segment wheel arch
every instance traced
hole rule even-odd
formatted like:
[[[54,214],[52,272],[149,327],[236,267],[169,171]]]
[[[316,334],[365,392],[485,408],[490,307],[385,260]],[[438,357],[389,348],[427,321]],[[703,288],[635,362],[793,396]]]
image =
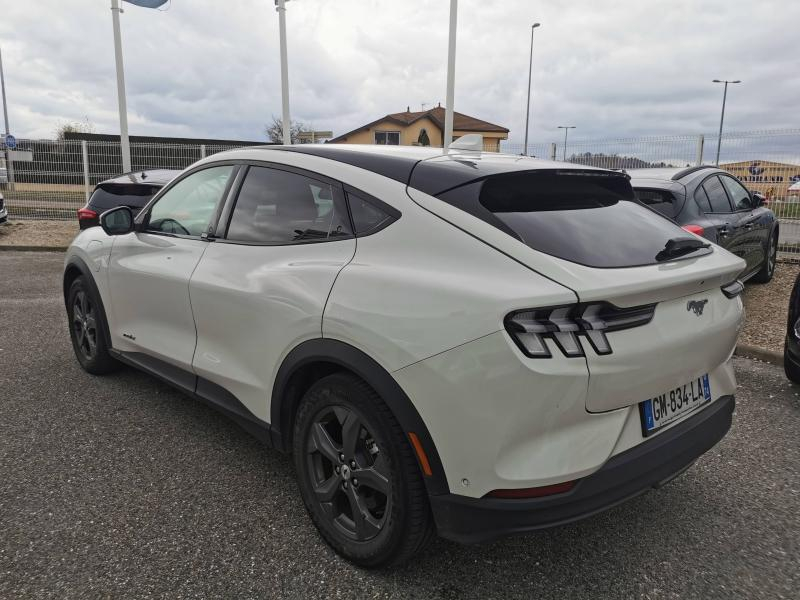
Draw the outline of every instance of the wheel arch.
[[[96,300],[102,313],[103,318],[101,325],[101,330],[108,348],[112,348],[110,332],[108,326],[108,320],[102,297],[97,286],[91,271],[84,261],[80,258],[74,256],[70,258],[65,266],[62,283],[65,308],[68,308],[68,300],[69,290],[72,284],[78,277],[83,276]]]
[[[414,405],[400,386],[386,370],[364,352],[344,342],[330,339],[313,339],[301,343],[290,352],[281,364],[273,388],[271,403],[271,430],[273,445],[286,452],[291,449],[294,418],[303,395],[311,385],[321,377],[335,372],[348,371],[362,379],[382,398],[397,419],[407,436],[411,432],[415,433],[421,443],[430,465],[432,475],[423,477],[429,495],[449,493],[447,481],[439,455],[431,435]]]

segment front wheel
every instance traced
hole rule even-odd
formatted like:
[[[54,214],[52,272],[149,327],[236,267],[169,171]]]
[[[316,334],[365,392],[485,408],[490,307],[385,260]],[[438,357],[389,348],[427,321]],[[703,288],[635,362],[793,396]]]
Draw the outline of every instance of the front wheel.
[[[70,336],[75,354],[82,368],[89,373],[99,375],[111,372],[119,368],[120,364],[110,355],[104,332],[106,327],[105,318],[100,303],[84,278],[80,276],[75,279],[70,286],[67,298],[67,308],[70,330]]]
[[[301,493],[308,512],[321,535],[336,552],[360,566],[373,568],[403,562],[422,549],[434,531],[424,484],[416,459],[402,429],[387,406],[375,392],[361,380],[349,374],[334,374],[317,381],[303,397],[295,422],[293,441],[293,455]]]
[[[778,237],[778,232],[773,230],[768,241],[766,256],[761,268],[757,274],[753,277],[753,281],[757,283],[769,283],[773,277],[777,261]]]

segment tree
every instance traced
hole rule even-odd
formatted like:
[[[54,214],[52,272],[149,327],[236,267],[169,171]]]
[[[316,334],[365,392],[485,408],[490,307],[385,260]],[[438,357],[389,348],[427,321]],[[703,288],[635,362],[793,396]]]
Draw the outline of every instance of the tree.
[[[57,139],[63,141],[66,133],[95,133],[95,126],[91,122],[87,115],[83,121],[64,121],[59,124],[54,131]]]
[[[272,123],[266,127],[266,134],[270,141],[277,143],[283,143],[283,132],[282,119],[272,115]],[[291,143],[302,143],[299,138],[300,132],[310,131],[303,122],[299,121],[291,120],[290,131],[290,135]]]

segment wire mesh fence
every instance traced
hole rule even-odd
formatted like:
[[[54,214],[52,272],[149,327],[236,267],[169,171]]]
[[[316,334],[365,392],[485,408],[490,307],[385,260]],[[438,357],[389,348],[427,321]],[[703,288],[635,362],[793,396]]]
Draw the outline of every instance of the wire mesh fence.
[[[86,140],[19,140],[12,165],[0,158],[0,187],[12,219],[74,219],[78,208],[83,206],[97,183],[120,174],[122,162],[119,142]],[[741,179],[748,188],[763,193],[781,222],[781,251],[800,255],[800,129],[724,134],[719,149],[719,164]],[[529,144],[527,153],[536,157],[607,168],[632,170],[637,168],[678,167],[716,163],[718,153],[716,134],[585,140],[542,142]],[[231,144],[131,143],[131,155],[133,171],[156,169],[183,169],[204,157],[241,146]],[[500,151],[513,154],[523,154],[522,145],[503,142]],[[0,157],[6,149],[0,145]]]

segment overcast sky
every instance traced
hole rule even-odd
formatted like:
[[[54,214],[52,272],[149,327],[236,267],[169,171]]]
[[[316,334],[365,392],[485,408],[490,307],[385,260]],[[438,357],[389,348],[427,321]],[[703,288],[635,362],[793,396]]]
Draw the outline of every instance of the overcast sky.
[[[669,0],[460,0],[455,110],[509,127],[512,142],[522,142],[531,22],[541,21],[535,40],[531,139],[544,143],[558,138],[557,125],[575,125],[574,138],[623,137],[716,131],[723,87],[710,81],[715,78],[744,80],[729,90],[726,131],[800,127],[800,35],[800,1],[784,0],[754,2]],[[122,27],[131,134],[263,140],[265,124],[281,112],[277,17],[272,0],[172,0],[169,10],[159,11],[125,4]],[[292,117],[338,135],[388,113],[444,102],[449,1],[445,0],[290,0],[287,7]],[[118,133],[110,0],[0,0],[0,38],[5,66],[11,129],[18,137],[50,138],[60,122],[89,119],[98,133]]]

